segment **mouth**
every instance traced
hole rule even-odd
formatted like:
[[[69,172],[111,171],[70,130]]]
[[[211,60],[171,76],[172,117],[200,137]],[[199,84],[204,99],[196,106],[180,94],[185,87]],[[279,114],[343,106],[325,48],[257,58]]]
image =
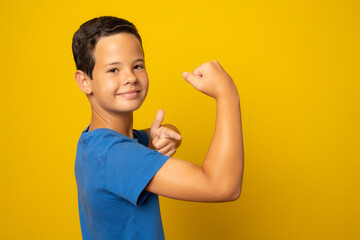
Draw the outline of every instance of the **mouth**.
[[[130,90],[128,91],[119,93],[116,95],[121,96],[129,99],[133,99],[137,97],[138,97],[138,96],[141,91],[142,90]]]

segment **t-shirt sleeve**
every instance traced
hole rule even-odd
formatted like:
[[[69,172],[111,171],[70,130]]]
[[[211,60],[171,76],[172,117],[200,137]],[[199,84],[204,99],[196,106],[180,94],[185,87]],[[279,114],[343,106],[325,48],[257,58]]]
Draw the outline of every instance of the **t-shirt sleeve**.
[[[147,147],[149,146],[149,137],[146,131],[144,130],[137,130],[133,129],[134,138],[136,138],[140,144],[141,144]]]
[[[155,150],[150,149],[136,142],[130,141],[115,143],[109,150],[106,157],[106,169],[105,180],[107,189],[120,197],[127,200],[134,205],[138,205],[150,194],[144,189],[149,182],[166,161],[169,157],[162,154]]]

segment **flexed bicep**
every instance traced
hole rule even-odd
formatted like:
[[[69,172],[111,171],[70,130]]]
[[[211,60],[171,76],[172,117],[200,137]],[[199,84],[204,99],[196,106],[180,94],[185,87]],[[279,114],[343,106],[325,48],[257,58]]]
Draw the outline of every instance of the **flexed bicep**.
[[[147,191],[166,197],[180,200],[202,202],[220,202],[236,200],[236,198],[232,194],[231,189],[214,181],[205,174],[200,166],[190,162],[174,158],[169,158],[166,162],[155,175],[149,183],[146,188]]]

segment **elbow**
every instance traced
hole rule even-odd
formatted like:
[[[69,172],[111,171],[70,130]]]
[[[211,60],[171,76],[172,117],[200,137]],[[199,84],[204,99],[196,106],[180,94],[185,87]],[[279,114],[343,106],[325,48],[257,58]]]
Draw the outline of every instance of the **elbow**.
[[[233,195],[233,197],[231,201],[234,201],[240,198],[241,194],[241,187],[240,189],[236,191]]]
[[[228,201],[235,201],[240,198],[241,192],[241,188],[237,189],[236,189],[231,192],[228,197]]]
[[[220,193],[219,195],[221,203],[222,202],[228,202],[235,201],[240,198],[241,192],[241,187],[229,187],[225,186],[227,187],[221,187],[223,188],[219,191]]]

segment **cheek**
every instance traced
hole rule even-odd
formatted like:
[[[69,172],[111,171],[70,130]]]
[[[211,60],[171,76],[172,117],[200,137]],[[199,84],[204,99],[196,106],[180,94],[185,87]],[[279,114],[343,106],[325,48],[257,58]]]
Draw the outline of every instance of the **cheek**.
[[[101,92],[108,93],[112,92],[117,91],[118,85],[119,84],[115,81],[111,79],[103,79],[100,84],[99,89]]]
[[[147,81],[144,83],[144,87],[146,90],[147,91],[149,87],[149,81]]]
[[[143,97],[146,97],[148,92],[149,84],[148,80],[145,84],[144,82],[143,90],[144,88],[145,96]]]
[[[149,81],[146,71],[142,77],[143,81],[142,79],[142,84],[143,88],[147,90],[149,86]]]
[[[112,80],[108,80],[107,82],[106,80],[105,86],[108,91],[112,91],[117,90],[118,84],[117,82]]]
[[[146,81],[144,79],[141,83],[141,84],[143,91],[143,95],[144,93],[143,98],[145,99],[147,95],[149,86],[149,82],[147,78]]]

